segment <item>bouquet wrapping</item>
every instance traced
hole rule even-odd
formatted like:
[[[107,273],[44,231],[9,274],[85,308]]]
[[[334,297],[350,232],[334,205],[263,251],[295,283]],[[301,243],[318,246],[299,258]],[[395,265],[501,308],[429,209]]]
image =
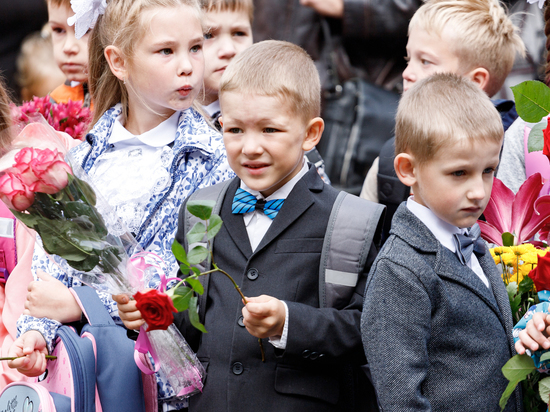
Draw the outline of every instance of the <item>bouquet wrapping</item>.
[[[25,225],[39,234],[45,251],[65,259],[71,269],[71,275],[97,290],[113,294],[126,294],[138,297],[152,294],[141,291],[156,285],[163,293],[169,280],[164,273],[164,265],[161,258],[142,249],[106,201],[99,196],[86,173],[70,156],[64,157],[57,134],[43,119],[33,118],[27,125],[21,124],[4,132],[13,143],[0,160],[0,198]],[[143,372],[151,374],[160,368],[177,396],[188,396],[202,390],[202,381],[205,375],[204,369],[177,329],[171,324],[173,319],[173,307],[163,308],[160,314],[171,321],[158,325],[142,326],[136,345],[136,362]],[[138,352],[151,354],[155,370],[151,370],[144,365]],[[156,314],[157,307],[153,305],[148,308]]]

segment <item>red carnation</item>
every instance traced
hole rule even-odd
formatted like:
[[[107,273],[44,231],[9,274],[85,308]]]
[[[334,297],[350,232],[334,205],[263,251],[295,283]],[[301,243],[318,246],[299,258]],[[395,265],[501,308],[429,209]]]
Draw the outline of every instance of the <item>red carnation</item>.
[[[550,254],[548,252],[543,256],[538,256],[538,263],[534,270],[529,271],[529,277],[534,281],[537,291],[550,290]]]
[[[170,297],[154,289],[143,293],[138,292],[134,296],[137,308],[141,313],[142,317],[148,325],[147,331],[156,330],[166,330],[173,322],[174,317],[172,312],[177,312]]]

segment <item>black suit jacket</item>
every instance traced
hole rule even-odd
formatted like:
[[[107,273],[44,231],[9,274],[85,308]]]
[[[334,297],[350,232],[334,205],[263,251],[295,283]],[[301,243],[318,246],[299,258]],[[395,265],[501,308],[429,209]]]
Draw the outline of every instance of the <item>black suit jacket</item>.
[[[222,205],[221,216],[224,223],[214,242],[214,262],[233,276],[245,295],[251,297],[266,294],[285,301],[289,309],[288,341],[285,350],[276,349],[265,339],[266,362],[262,362],[258,339],[249,334],[242,325],[242,301],[229,280],[219,273],[211,275],[199,305],[206,305],[204,324],[209,333],[200,335],[186,321],[188,317],[179,315],[176,322],[207,368],[207,376],[203,393],[190,398],[189,411],[247,411],[306,412],[372,410],[367,404],[375,402],[372,389],[359,367],[366,362],[362,348],[360,329],[361,308],[367,273],[376,255],[376,249],[372,247],[367,264],[348,306],[342,310],[319,308],[319,266],[323,241],[330,213],[338,191],[323,183],[312,167],[291,191],[282,208],[254,253],[252,252],[242,215],[231,214],[231,202],[240,182],[237,178],[230,185]],[[182,213],[176,239],[183,244]]]

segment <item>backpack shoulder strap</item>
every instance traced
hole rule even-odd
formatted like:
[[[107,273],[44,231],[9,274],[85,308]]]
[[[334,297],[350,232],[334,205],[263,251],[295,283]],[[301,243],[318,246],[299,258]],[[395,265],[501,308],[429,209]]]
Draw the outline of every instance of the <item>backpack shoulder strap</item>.
[[[343,308],[348,304],[359,279],[359,275],[363,272],[367,258],[373,242],[379,246],[380,234],[385,208],[384,206],[357,197],[345,192],[340,192],[333,206],[324,239],[319,270],[320,307]]]

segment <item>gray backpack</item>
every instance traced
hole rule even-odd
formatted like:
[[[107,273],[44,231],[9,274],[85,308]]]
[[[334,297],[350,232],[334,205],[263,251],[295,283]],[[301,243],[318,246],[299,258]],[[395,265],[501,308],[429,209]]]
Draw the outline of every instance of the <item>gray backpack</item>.
[[[338,194],[333,206],[324,239],[319,270],[319,297],[320,307],[341,309],[349,303],[360,275],[363,271],[372,243],[380,244],[380,232],[385,210],[384,206],[357,197],[343,191]],[[230,180],[199,190],[191,195],[188,200],[212,200],[216,202],[212,213],[219,214]],[[184,225],[184,234],[200,219],[189,213],[186,209],[181,209],[180,214],[185,212]],[[210,261],[203,266],[201,271],[210,269]],[[190,250],[186,238],[184,248]],[[359,209],[364,213],[356,213]]]

